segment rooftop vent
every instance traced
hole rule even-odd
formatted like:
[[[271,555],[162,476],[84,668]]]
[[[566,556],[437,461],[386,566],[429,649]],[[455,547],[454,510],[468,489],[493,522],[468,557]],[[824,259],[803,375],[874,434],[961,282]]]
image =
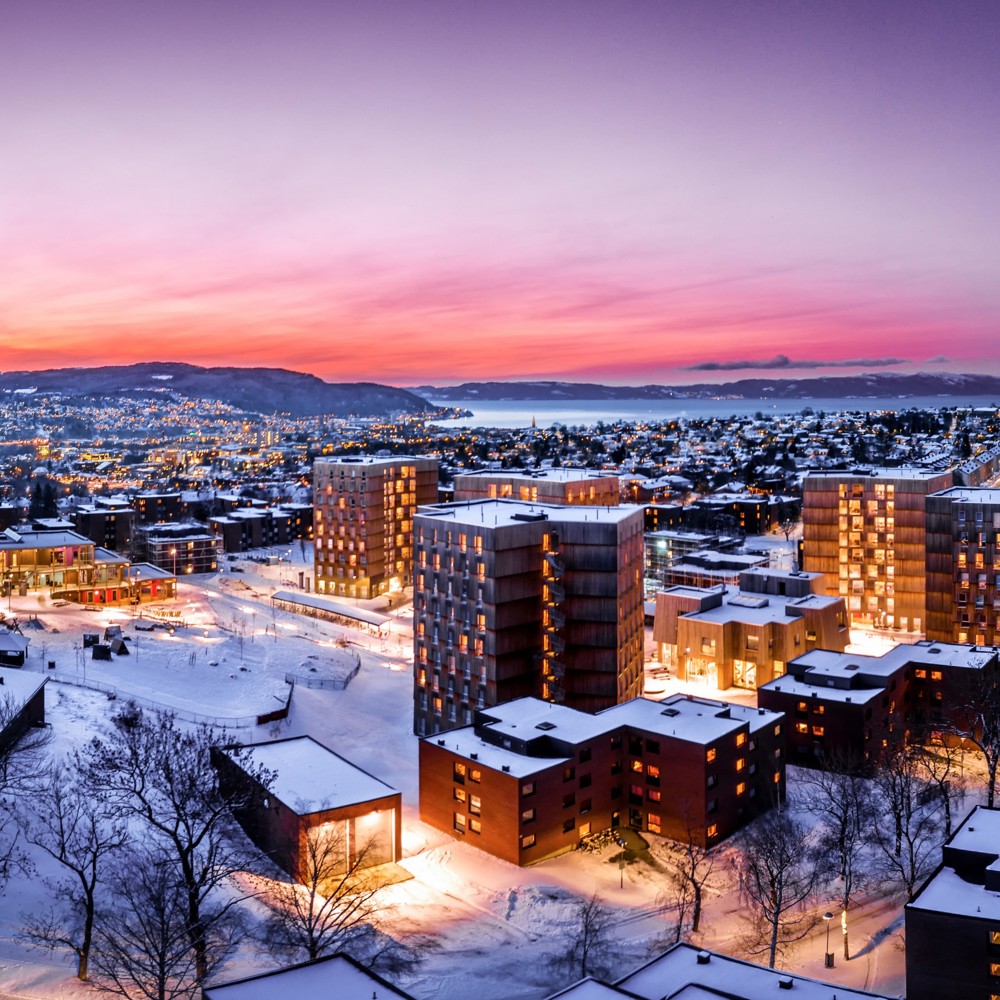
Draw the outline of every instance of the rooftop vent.
[[[470,758],[473,760],[478,760],[478,753],[472,752],[474,753],[470,753]]]
[[[438,739],[437,741],[437,745],[440,746],[445,746],[445,740],[443,739]]]
[[[778,988],[784,990],[791,990],[793,987],[793,979],[790,977],[784,976],[778,979]]]
[[[702,950],[697,953],[696,959],[698,964],[702,965],[710,963],[711,953],[704,950]]]
[[[679,709],[671,708],[664,709],[661,713],[662,715],[670,717],[677,717],[680,713]]]
[[[543,512],[519,512],[511,515],[511,519],[516,521],[531,522],[535,522],[547,520],[547,513]]]
[[[535,726],[536,729],[546,731],[556,728],[556,726],[554,723],[547,721],[543,721]]]
[[[510,766],[509,764],[505,764],[503,765],[502,766],[502,771],[506,773],[510,773]]]

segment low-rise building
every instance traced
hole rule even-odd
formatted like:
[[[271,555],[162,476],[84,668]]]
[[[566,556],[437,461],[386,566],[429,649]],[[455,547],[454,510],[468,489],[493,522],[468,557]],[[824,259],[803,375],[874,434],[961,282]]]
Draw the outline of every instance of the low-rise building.
[[[1000,810],[976,806],[942,848],[942,863],[905,906],[906,963],[906,995],[909,1000],[992,1000],[1000,994]]]
[[[610,985],[589,977],[550,996],[547,1000],[706,1000],[773,1000],[787,992],[796,1000],[889,1000],[884,996],[808,978],[744,961],[680,942]]]
[[[14,744],[30,727],[43,725],[45,721],[45,687],[49,678],[37,674],[8,669],[0,670],[0,752]]]
[[[324,958],[227,982],[205,987],[203,993],[204,1000],[273,1000],[277,997],[294,997],[300,1000],[318,1000],[322,998],[336,998],[340,1000],[367,1000],[372,997],[381,1000],[412,1000],[411,995],[393,986],[346,954],[340,953]]]
[[[878,656],[815,649],[789,662],[787,674],[758,688],[758,704],[771,710],[784,712],[788,719],[788,745],[791,762],[815,766],[830,758],[860,768],[877,761],[882,748],[914,735],[927,740],[947,739],[950,727],[961,725],[961,710],[967,702],[975,678],[986,672],[997,673],[1000,656],[995,649],[924,641],[900,645]]]
[[[528,697],[476,713],[475,725],[420,740],[420,818],[432,825],[520,866],[575,848],[581,839],[602,830],[628,827],[710,846],[729,836],[755,816],[784,799],[784,717],[779,713],[677,694],[661,703],[638,698],[593,715]]]
[[[674,670],[680,680],[702,680],[711,688],[743,687],[752,690],[786,673],[788,662],[812,648],[845,650],[849,637],[844,599],[819,594],[819,574],[769,569],[753,569],[740,573],[738,588],[723,585],[712,589],[683,586],[672,587],[657,594],[653,636],[658,645],[659,661]]]
[[[328,833],[336,849],[343,851],[344,859],[339,872],[351,867],[366,868],[399,860],[401,853],[401,793],[307,736],[218,750],[213,757],[225,793],[241,801],[235,816],[253,842],[284,870],[296,878],[308,877],[309,837]]]

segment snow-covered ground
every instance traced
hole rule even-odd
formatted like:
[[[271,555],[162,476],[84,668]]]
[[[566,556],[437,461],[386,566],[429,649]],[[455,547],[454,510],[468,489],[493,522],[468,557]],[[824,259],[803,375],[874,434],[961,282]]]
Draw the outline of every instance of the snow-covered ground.
[[[412,735],[412,686],[408,606],[375,604],[395,617],[387,639],[271,609],[268,594],[296,582],[299,565],[261,566],[246,561],[243,574],[228,573],[182,585],[177,601],[161,607],[180,612],[175,630],[137,631],[140,620],[121,608],[92,613],[73,606],[55,607],[33,596],[12,599],[11,611],[23,621],[35,615],[41,628],[24,630],[32,638],[28,669],[48,674],[47,703],[56,753],[77,747],[108,720],[117,703],[81,684],[114,685],[120,698],[128,695],[223,722],[273,710],[287,694],[286,673],[330,666],[347,649],[360,655],[361,671],[344,691],[296,688],[288,721],[263,727],[245,726],[232,734],[247,741],[307,733],[403,792],[404,866],[413,878],[385,889],[389,931],[417,943],[432,942],[418,971],[399,984],[419,998],[539,998],[566,982],[552,964],[565,953],[574,901],[597,892],[615,911],[615,974],[624,973],[666,942],[672,926],[659,907],[665,881],[661,862],[670,850],[669,842],[653,838],[648,860],[635,860],[620,873],[614,845],[595,852],[577,851],[521,870],[419,822],[418,815],[417,739]],[[896,997],[904,993],[902,915],[899,902],[873,896],[850,916],[854,959],[824,970],[823,921],[783,959],[787,970]],[[91,993],[73,980],[70,957],[31,950],[17,939],[20,914],[41,909],[47,895],[38,875],[47,871],[38,857],[35,877],[14,876],[0,902],[0,998],[76,998]],[[719,865],[720,876],[706,903],[699,944],[737,955],[745,917],[726,864]],[[133,652],[110,662],[94,662],[82,647],[82,633],[100,631],[108,624],[122,624]],[[248,944],[226,968],[222,978],[233,978],[274,964]],[[649,694],[658,697],[682,688],[668,678],[651,676]],[[820,899],[814,911],[837,909],[830,899]],[[790,769],[790,802],[795,800],[795,769]]]

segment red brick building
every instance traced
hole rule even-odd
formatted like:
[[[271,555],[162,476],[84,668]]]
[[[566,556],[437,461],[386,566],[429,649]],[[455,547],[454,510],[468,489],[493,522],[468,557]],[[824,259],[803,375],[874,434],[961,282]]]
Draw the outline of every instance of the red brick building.
[[[943,737],[949,726],[961,724],[960,711],[975,679],[987,671],[997,672],[1000,656],[995,649],[924,641],[911,645],[899,645],[878,657],[816,649],[788,663],[788,674],[758,688],[758,705],[785,714],[788,720],[788,746],[791,763],[815,766],[830,756],[842,760],[854,759],[860,767],[877,760],[882,747],[912,736],[924,739]]]
[[[254,843],[293,877],[298,877],[306,862],[307,838],[311,831],[328,826],[345,851],[344,870],[355,863],[360,849],[366,852],[361,868],[396,861],[401,857],[401,793],[307,736],[218,751],[214,757],[224,794],[237,794],[244,802],[235,816]],[[241,765],[240,761],[250,761],[252,771],[274,777],[267,785],[260,782]]]
[[[785,797],[784,719],[779,713],[679,695],[659,703],[638,698],[593,715],[528,697],[477,713],[475,725],[420,741],[420,816],[426,822],[514,864],[525,865],[576,847],[582,838],[602,830],[624,826],[712,846]]]
[[[992,1000],[1000,994],[1000,811],[980,806],[973,810],[942,848],[942,863],[905,907],[906,961],[906,995],[909,1000]]]

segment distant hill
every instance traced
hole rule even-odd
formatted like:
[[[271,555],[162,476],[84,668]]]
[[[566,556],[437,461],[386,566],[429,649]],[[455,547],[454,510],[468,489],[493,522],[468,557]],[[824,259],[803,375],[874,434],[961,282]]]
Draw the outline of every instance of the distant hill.
[[[882,372],[855,376],[825,376],[802,379],[776,378],[745,379],[726,383],[704,383],[681,386],[654,385],[632,386],[611,386],[599,384],[550,381],[516,382],[474,382],[451,386],[420,386],[412,390],[428,400],[479,401],[642,399],[821,399],[927,396],[943,396],[942,402],[976,396],[995,396],[1000,403],[1000,378],[988,375],[940,373],[895,374]]]
[[[24,390],[31,388],[49,392],[58,391],[69,397],[108,397],[116,394],[143,395],[167,389],[184,396],[212,399],[255,413],[286,413],[296,416],[327,414],[338,417],[357,416],[385,416],[397,412],[416,413],[434,408],[411,391],[373,383],[328,383],[312,375],[276,368],[203,367],[173,362],[87,368],[71,368],[0,373],[0,391]]]

